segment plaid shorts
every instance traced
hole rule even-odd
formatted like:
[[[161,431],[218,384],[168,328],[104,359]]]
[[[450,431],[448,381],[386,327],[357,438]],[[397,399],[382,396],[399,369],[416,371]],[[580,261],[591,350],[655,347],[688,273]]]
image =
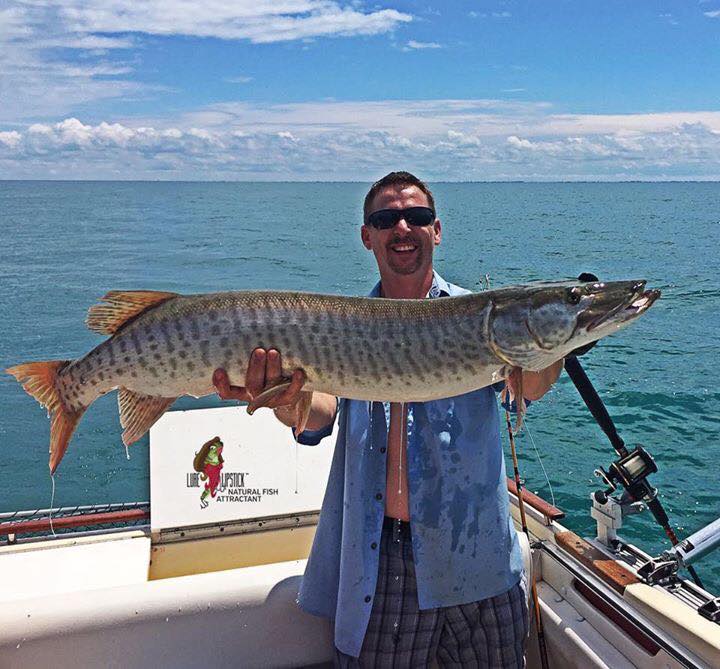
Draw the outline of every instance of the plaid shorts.
[[[409,523],[386,519],[382,533],[378,579],[375,597],[367,630],[359,659],[346,655],[336,649],[335,665],[339,667],[384,668],[427,667],[436,663],[441,667],[523,668],[525,643],[529,627],[528,609],[524,578],[506,592],[490,598],[466,604],[419,611]]]

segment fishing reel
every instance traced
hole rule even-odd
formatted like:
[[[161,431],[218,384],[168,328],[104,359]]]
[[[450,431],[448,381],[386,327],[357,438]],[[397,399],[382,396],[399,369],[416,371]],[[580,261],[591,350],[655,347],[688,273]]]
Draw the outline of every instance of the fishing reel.
[[[623,487],[632,501],[643,502],[649,505],[657,497],[657,491],[646,479],[651,474],[657,472],[657,466],[653,458],[642,446],[638,446],[632,451],[622,456],[610,465],[607,472],[601,467],[593,472],[609,487],[604,491],[595,491],[594,496],[598,503],[605,504],[609,495],[615,492],[620,484]]]
[[[632,451],[628,453],[626,449],[623,455],[609,466],[609,471],[599,468],[594,472],[609,487],[604,491],[596,491],[593,495],[593,499],[596,505],[600,507],[607,505],[614,499],[609,496],[616,491],[619,484],[625,490],[618,503],[623,509],[623,515],[641,512],[646,506],[674,544],[677,540],[670,525],[668,516],[657,495],[657,489],[652,486],[647,479],[649,475],[658,471],[657,466],[653,458],[642,446],[638,446]]]
[[[640,445],[632,451],[628,451],[603,403],[575,355],[565,358],[565,369],[576,387],[586,405],[607,437],[620,458],[611,464],[608,471],[598,468],[595,473],[603,480],[608,487],[606,491],[597,491],[592,495],[594,508],[590,511],[596,519],[608,546],[616,538],[615,531],[620,526],[624,509],[626,514],[640,510],[641,505],[646,505],[673,545],[679,543],[655,488],[648,482],[647,477],[657,471],[657,466],[651,455]],[[686,566],[695,584],[702,587],[702,583],[691,564]],[[617,488],[619,484],[624,488],[625,494],[619,501],[610,496]]]
[[[594,473],[607,485],[607,489],[595,491],[591,496],[592,502],[591,515],[597,522],[597,538],[601,543],[614,548],[618,540],[617,532],[623,525],[624,518],[629,515],[640,513],[656,504],[657,491],[647,481],[647,476],[657,470],[654,460],[641,446],[630,453],[625,450],[618,460],[612,463],[606,472],[603,468],[596,469]],[[623,489],[622,494],[618,496],[613,496],[620,485]]]

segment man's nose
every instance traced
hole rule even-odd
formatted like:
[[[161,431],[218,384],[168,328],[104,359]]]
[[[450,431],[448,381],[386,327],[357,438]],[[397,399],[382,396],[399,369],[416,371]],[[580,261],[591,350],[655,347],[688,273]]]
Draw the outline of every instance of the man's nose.
[[[408,233],[410,230],[410,226],[404,217],[400,217],[393,229],[397,232]]]

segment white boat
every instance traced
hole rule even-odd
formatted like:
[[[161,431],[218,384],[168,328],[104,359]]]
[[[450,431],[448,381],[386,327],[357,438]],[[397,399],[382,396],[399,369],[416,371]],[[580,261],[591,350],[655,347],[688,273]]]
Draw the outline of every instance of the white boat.
[[[333,438],[314,448],[296,448],[270,415],[249,418],[234,408],[168,413],[151,433],[151,504],[84,508],[54,514],[55,537],[48,533],[47,513],[5,515],[0,524],[0,668],[59,667],[307,667],[331,665],[333,654],[331,623],[303,613],[296,604],[297,591],[315,531]],[[641,550],[616,538],[624,508],[614,500],[593,503],[599,537],[583,539],[562,525],[563,513],[538,497],[523,492],[530,541],[520,532],[528,569],[536,581],[550,668],[720,668],[720,599],[672,573],[653,585],[637,575],[643,565],[658,566]],[[219,433],[225,442],[227,478],[207,509],[198,504],[201,489],[188,466],[202,436]],[[528,643],[528,668],[540,667],[535,625]],[[516,488],[508,481],[513,516],[519,529],[520,518]],[[118,518],[136,523],[134,527],[97,529]],[[241,454],[244,466],[232,468],[231,457]],[[234,451],[228,449],[238,434],[245,441]],[[252,482],[264,477],[266,485],[257,489]],[[267,476],[280,476],[274,487]],[[288,465],[279,467],[278,452]],[[42,536],[27,537],[31,529]]]

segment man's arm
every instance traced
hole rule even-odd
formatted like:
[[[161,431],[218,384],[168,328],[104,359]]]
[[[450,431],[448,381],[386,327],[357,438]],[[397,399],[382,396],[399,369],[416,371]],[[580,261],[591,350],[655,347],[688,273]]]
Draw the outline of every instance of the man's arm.
[[[337,407],[337,398],[333,395],[317,392],[313,392],[312,402],[309,417],[304,430],[315,431],[319,431],[329,426],[334,419]],[[288,427],[295,427],[295,423],[297,414],[294,403],[275,408],[274,412],[277,419]]]
[[[277,350],[257,348],[252,353],[246,374],[244,386],[232,386],[224,369],[215,370],[212,381],[221,399],[233,399],[249,402],[267,388],[283,380],[281,355]],[[267,406],[274,409],[275,417],[289,427],[294,427],[298,413],[296,407],[305,382],[305,376],[302,370],[293,371],[289,387],[269,401]],[[337,404],[335,396],[324,393],[314,392],[309,416],[305,430],[320,430],[328,426],[334,418]]]
[[[538,372],[523,371],[522,384],[524,398],[531,401],[540,399],[551,387],[558,379],[564,365],[564,358]],[[510,383],[512,387],[512,378]]]

